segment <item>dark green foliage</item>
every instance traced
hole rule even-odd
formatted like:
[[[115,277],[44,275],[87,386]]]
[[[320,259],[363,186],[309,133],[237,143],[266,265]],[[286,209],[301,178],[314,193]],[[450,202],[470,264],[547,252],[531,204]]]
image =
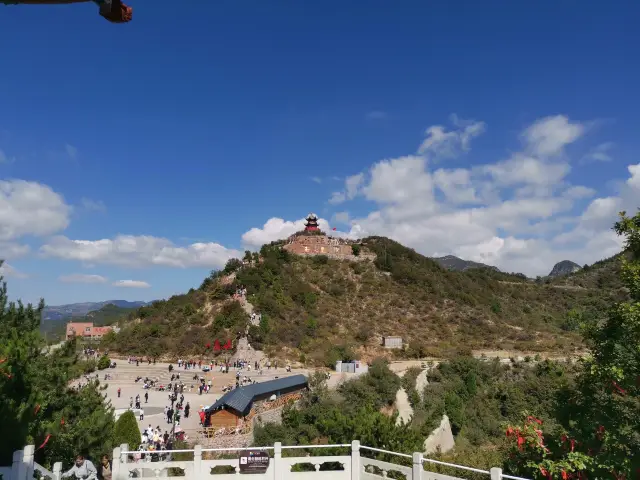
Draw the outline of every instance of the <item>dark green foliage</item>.
[[[111,362],[108,356],[104,355],[98,360],[97,365],[97,369],[99,370],[103,370],[109,368]]]
[[[544,361],[540,363],[524,362],[505,365],[496,360],[485,361],[468,357],[459,357],[443,363],[431,371],[428,377],[429,385],[425,391],[424,402],[414,407],[417,423],[424,422],[422,430],[426,434],[439,423],[442,414],[447,414],[458,442],[478,447],[488,442],[496,442],[505,435],[501,425],[507,421],[519,420],[523,411],[528,411],[544,419],[551,425],[557,425],[554,419],[562,405],[557,402],[557,396],[572,384],[576,367],[569,364]]]
[[[360,255],[361,250],[361,246],[357,244],[354,244],[351,246],[352,250],[352,254],[357,257],[358,256]]]
[[[309,380],[310,390],[305,396],[299,408],[284,408],[282,425],[269,424],[256,428],[254,438],[256,446],[272,445],[277,440],[286,445],[307,445],[317,443],[349,443],[356,438],[364,445],[391,450],[396,452],[409,453],[420,450],[424,440],[420,433],[405,426],[395,426],[395,418],[380,413],[374,406],[388,404],[388,394],[387,387],[380,385],[392,375],[384,363],[380,363],[372,377],[367,374],[355,381],[348,382],[344,385],[355,383],[359,386],[347,390],[352,393],[357,387],[366,390],[365,403],[353,403],[356,397],[350,396],[341,398],[329,393],[321,376],[317,375]],[[322,455],[345,454],[338,449],[322,450]],[[399,383],[399,379],[396,375],[394,383]],[[311,455],[318,452],[310,450]]]
[[[139,446],[141,442],[141,435],[135,415],[132,411],[128,410],[121,415],[115,423],[114,434],[114,442],[116,445],[127,444],[130,450],[136,450]]]
[[[6,360],[0,365],[0,454],[0,464],[10,465],[13,451],[18,450],[29,444],[41,445],[47,435],[51,435],[46,447],[36,452],[36,462],[49,467],[56,461],[71,462],[76,454],[83,453],[95,458],[112,448],[113,418],[112,410],[106,406],[97,381],[91,382],[79,391],[68,388],[69,382],[86,367],[78,362],[75,341],[67,342],[63,347],[47,355],[45,344],[39,332],[43,302],[37,308],[7,302],[6,285],[0,281],[0,359]]]
[[[316,364],[332,365],[339,358],[334,347],[342,345],[354,350],[376,336],[401,335],[409,347],[394,353],[400,357],[449,357],[473,350],[499,347],[510,350],[579,352],[583,347],[578,331],[567,322],[568,311],[580,311],[583,317],[597,321],[603,318],[613,299],[625,294],[623,290],[594,287],[601,278],[608,279],[615,263],[605,262],[590,269],[589,286],[575,289],[571,279],[586,278],[583,271],[559,279],[531,282],[519,274],[506,274],[486,267],[461,272],[444,270],[438,263],[386,238],[368,237],[359,244],[361,250],[378,255],[375,261],[352,262],[335,260],[323,255],[311,257],[296,256],[282,249],[283,241],[262,246],[259,259],[253,254],[245,252],[246,265],[241,267],[238,260],[228,265],[236,274],[235,279],[222,281],[224,271],[212,273],[200,289],[140,309],[128,319],[140,320],[123,329],[116,341],[109,337],[103,345],[120,353],[156,356],[165,351],[178,355],[206,355],[202,345],[220,335],[232,336],[243,331],[243,321],[222,311],[239,284],[247,287],[249,301],[269,322],[268,329],[251,330],[252,337],[271,354],[284,354]]]

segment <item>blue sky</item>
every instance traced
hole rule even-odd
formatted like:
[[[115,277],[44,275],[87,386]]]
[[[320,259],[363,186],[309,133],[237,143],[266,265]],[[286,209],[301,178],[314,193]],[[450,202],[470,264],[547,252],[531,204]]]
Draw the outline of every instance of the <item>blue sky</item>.
[[[182,2],[176,14],[175,2],[131,0],[135,18],[127,25],[112,25],[100,18],[94,5],[0,7],[0,211],[0,254],[12,297],[33,301],[43,296],[49,304],[110,299],[149,300],[185,291],[238,251],[293,233],[306,213],[314,210],[343,236],[388,235],[428,255],[455,254],[531,275],[543,274],[564,257],[590,263],[620,247],[609,230],[617,209],[639,206],[633,167],[637,162],[640,65],[635,59],[640,38],[636,23],[640,6],[629,2],[426,2],[422,1],[312,2]]]

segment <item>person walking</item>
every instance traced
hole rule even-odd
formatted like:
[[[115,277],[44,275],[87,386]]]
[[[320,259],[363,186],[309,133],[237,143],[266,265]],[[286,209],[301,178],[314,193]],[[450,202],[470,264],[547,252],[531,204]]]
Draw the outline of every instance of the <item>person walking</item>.
[[[149,395],[148,392],[145,392],[145,396],[144,394],[145,399],[145,403],[149,403],[148,402]]]
[[[121,388],[118,388],[117,393],[118,398],[122,397],[121,396]]]

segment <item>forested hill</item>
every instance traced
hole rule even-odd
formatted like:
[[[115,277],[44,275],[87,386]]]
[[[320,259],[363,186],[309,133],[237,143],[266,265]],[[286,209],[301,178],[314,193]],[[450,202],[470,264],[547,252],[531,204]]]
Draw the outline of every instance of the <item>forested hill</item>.
[[[602,288],[560,288],[553,282],[531,282],[521,275],[512,275],[489,269],[471,269],[462,272],[445,270],[437,262],[382,236],[362,239],[363,246],[377,254],[376,261],[355,262],[335,260],[322,256],[304,258],[289,254],[276,242],[261,249],[262,262],[244,268],[239,261],[230,261],[225,271],[213,273],[199,289],[142,307],[130,315],[125,329],[117,336],[107,339],[111,348],[127,353],[159,355],[165,352],[196,355],[208,353],[204,347],[216,339],[234,338],[245,329],[248,317],[238,302],[229,300],[237,284],[247,287],[249,302],[264,316],[260,326],[250,328],[250,340],[254,346],[296,360],[329,364],[339,356],[344,358],[359,354],[366,358],[380,353],[381,336],[400,335],[410,346],[403,354],[410,356],[448,356],[460,350],[491,349],[571,352],[583,346],[574,331],[577,318],[600,318],[620,292]],[[609,268],[594,268],[592,274],[610,276]],[[235,279],[226,285],[221,280],[226,278],[235,271]],[[561,280],[567,284],[572,275]]]

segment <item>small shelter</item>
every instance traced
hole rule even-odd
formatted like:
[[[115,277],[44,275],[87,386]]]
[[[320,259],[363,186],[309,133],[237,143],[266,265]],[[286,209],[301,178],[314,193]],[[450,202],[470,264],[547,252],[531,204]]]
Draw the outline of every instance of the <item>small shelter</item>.
[[[309,384],[305,375],[295,375],[264,382],[236,388],[226,393],[205,411],[205,426],[222,427],[233,427],[238,426],[241,420],[249,414],[256,403],[267,400],[274,396],[278,397],[307,389]]]

